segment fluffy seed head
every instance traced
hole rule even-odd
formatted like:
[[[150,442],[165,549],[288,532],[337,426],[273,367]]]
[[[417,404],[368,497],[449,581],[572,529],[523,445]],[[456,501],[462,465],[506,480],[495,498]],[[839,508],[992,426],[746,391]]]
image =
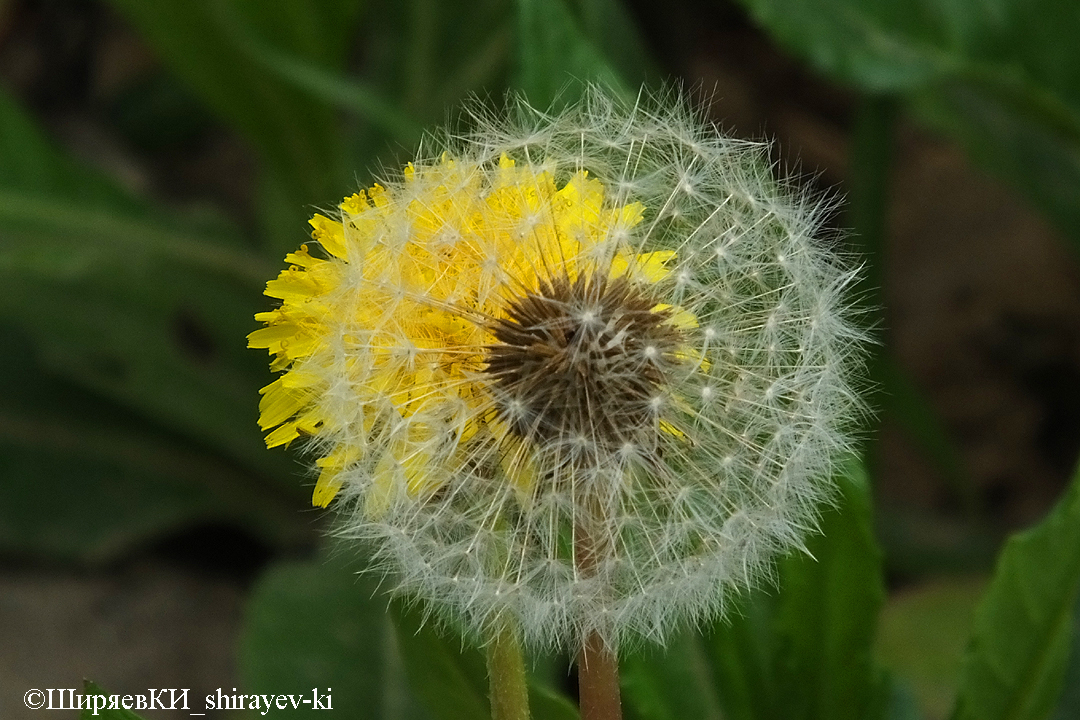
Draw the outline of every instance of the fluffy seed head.
[[[862,341],[842,297],[855,273],[819,242],[821,206],[774,179],[765,145],[725,138],[672,95],[627,106],[594,89],[577,106],[549,115],[518,101],[501,117],[474,110],[475,130],[463,136],[441,135],[401,174],[345,199],[333,217],[314,216],[314,241],[286,258],[290,266],[266,287],[281,306],[256,317],[267,325],[249,336],[249,346],[269,349],[280,377],[264,389],[259,418],[270,446],[308,439],[319,469],[313,502],[325,507],[334,497],[342,515],[340,534],[367,540],[399,589],[482,634],[509,615],[530,644],[575,651],[595,632],[611,646],[632,635],[663,639],[673,627],[721,613],[727,597],[766,575],[771,561],[813,529],[816,505],[831,495],[830,473],[851,440],[848,430],[860,407],[852,386]]]

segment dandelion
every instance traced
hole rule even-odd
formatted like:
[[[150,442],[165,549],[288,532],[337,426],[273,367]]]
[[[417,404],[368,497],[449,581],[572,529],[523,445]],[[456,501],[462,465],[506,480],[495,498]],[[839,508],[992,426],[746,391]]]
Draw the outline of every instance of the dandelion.
[[[764,578],[777,554],[798,547],[815,522],[815,508],[832,493],[830,474],[852,440],[847,428],[860,407],[851,383],[862,343],[843,298],[855,272],[819,241],[824,208],[774,178],[766,145],[722,137],[678,96],[624,104],[594,89],[577,105],[550,115],[515,101],[503,117],[474,109],[474,131],[434,136],[404,171],[345,199],[335,212],[311,219],[313,243],[285,257],[289,267],[266,287],[281,306],[256,317],[266,325],[249,336],[250,347],[269,349],[279,377],[262,391],[260,424],[271,447],[304,439],[316,459],[315,506],[337,505],[341,535],[368,541],[397,589],[485,638],[509,618],[529,647],[577,652],[591,643],[613,651],[626,638],[665,639],[674,628],[722,614],[728,597]]]

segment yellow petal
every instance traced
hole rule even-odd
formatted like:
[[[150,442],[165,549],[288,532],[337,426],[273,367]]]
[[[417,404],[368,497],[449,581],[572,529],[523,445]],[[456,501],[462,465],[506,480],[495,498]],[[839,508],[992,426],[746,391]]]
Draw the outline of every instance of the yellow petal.
[[[336,257],[346,260],[346,246],[344,242],[344,233],[341,223],[332,220],[320,214],[317,214],[308,221],[313,229],[313,238],[317,240],[327,252]]]
[[[290,418],[307,403],[307,394],[291,391],[283,387],[280,377],[261,390],[262,396],[259,405],[260,414],[259,421],[260,428],[264,430],[277,426]]]
[[[298,430],[298,423],[294,421],[284,423],[267,434],[265,441],[268,448],[272,448],[282,445],[286,445],[301,436]]]
[[[285,270],[276,279],[268,282],[264,294],[270,297],[281,299],[287,302],[294,301],[301,301],[309,297],[319,294],[322,290],[311,273],[297,270]]]
[[[252,332],[247,336],[249,348],[266,348],[276,353],[280,347],[282,341],[293,338],[300,329],[295,325],[290,323],[278,323]]]
[[[320,474],[312,495],[312,505],[315,507],[324,508],[328,506],[331,501],[341,489],[342,485],[338,479],[339,471],[324,469]]]
[[[645,253],[637,255],[636,260],[637,268],[642,278],[651,283],[656,283],[668,276],[671,272],[664,264],[676,255],[674,251],[655,251],[655,252]]]

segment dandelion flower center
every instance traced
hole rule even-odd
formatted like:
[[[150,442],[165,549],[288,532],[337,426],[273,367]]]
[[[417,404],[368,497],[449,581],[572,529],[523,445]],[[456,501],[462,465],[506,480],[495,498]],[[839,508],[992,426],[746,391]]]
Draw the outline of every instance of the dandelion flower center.
[[[659,303],[622,276],[611,280],[603,276],[581,275],[575,280],[563,277],[541,283],[538,291],[513,300],[504,317],[495,320],[492,332],[498,342],[489,347],[486,372],[494,378],[493,390],[500,413],[513,432],[524,439],[536,442],[557,442],[562,438],[586,438],[591,448],[609,452],[642,440],[658,423],[649,403],[661,386],[678,347],[679,333],[670,323],[671,313],[655,307]]]

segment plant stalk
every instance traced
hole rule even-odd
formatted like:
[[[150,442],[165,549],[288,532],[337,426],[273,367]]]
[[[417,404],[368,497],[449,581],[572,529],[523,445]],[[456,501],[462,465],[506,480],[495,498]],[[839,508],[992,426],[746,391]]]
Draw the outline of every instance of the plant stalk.
[[[487,647],[487,663],[492,720],[529,720],[530,714],[528,693],[522,648],[518,636],[509,622],[503,622],[494,639]]]
[[[579,704],[581,720],[622,720],[617,657],[598,632],[591,632],[578,656]],[[610,538],[603,531],[603,513],[599,502],[592,497],[587,505],[590,512],[585,513],[575,532],[575,562],[579,572],[586,576],[593,575],[600,559],[610,547]]]
[[[579,687],[579,706],[582,720],[622,720],[617,657],[604,643],[599,635],[592,633],[578,657]]]

